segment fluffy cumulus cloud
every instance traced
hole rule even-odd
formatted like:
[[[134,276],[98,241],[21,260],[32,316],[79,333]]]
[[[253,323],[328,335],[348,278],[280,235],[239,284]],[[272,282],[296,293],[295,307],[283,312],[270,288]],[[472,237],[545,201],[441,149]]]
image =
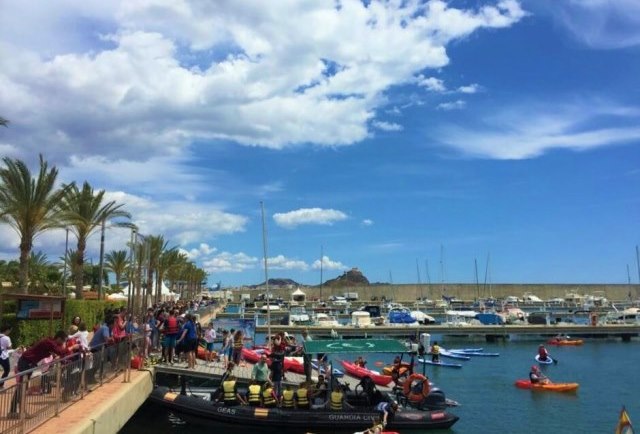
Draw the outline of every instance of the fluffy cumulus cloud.
[[[308,224],[327,225],[331,225],[337,222],[345,220],[349,217],[342,211],[332,209],[312,208],[304,208],[284,213],[277,213],[273,215],[274,221],[280,226],[287,228],[294,228],[300,225]]]
[[[164,234],[165,238],[169,240],[176,245],[184,245],[201,241],[204,235],[213,236],[228,235],[244,231],[249,218],[244,216],[223,211],[210,204],[186,201],[167,201],[160,203],[151,199],[123,192],[106,192],[105,199],[124,204],[126,209],[135,217],[134,222],[139,228],[140,234]]]
[[[328,256],[323,256],[322,260],[315,260],[312,265],[313,269],[317,270],[321,268],[325,270],[342,270],[350,268],[340,262],[331,260]]]
[[[362,225],[365,226],[372,226],[374,224],[373,220],[369,219],[365,219],[362,221]]]
[[[480,91],[480,89],[481,89],[479,85],[475,83],[472,84],[463,86],[460,86],[457,90],[462,93],[469,94],[474,94]]]
[[[456,126],[448,126],[441,129],[438,138],[441,142],[469,155],[501,159],[516,159],[533,158],[551,149],[583,150],[640,140],[640,129],[638,125],[640,118],[640,109],[600,100],[577,100],[570,103],[561,100],[556,102],[549,101],[539,102],[529,101],[525,104],[507,107],[501,111],[487,115],[476,124],[464,127]]]
[[[615,49],[640,46],[640,3],[636,0],[573,0],[563,1],[547,0],[543,3],[551,12],[554,18],[566,28],[578,41],[592,48],[605,49]]]
[[[7,112],[1,115],[14,121],[1,146],[33,153],[46,143],[51,154],[85,156],[98,154],[112,158],[126,154],[128,160],[145,160],[149,155],[178,156],[193,141],[231,140],[246,145],[279,148],[308,143],[331,146],[352,144],[366,138],[377,108],[384,103],[384,91],[397,84],[414,83],[416,75],[428,68],[439,68],[448,64],[447,45],[482,28],[507,28],[526,15],[516,0],[506,0],[471,9],[459,9],[440,0],[399,2],[346,0],[338,4],[333,0],[306,2],[291,0],[275,2],[207,2],[183,0],[46,2],[36,0],[5,3],[0,21],[0,87],[0,104]]]
[[[426,89],[426,90],[434,92],[443,92],[447,90],[443,80],[433,77],[428,77],[426,78],[420,77],[418,84]]]
[[[201,262],[202,266],[207,272],[211,274],[227,272],[238,273],[257,268],[259,266],[260,262],[259,258],[251,256],[241,252],[238,253],[222,252]]]
[[[268,258],[267,262],[269,269],[282,270],[299,270],[304,271],[308,269],[309,267],[307,263],[301,260],[299,260],[288,258],[283,255],[276,255],[278,256]]]

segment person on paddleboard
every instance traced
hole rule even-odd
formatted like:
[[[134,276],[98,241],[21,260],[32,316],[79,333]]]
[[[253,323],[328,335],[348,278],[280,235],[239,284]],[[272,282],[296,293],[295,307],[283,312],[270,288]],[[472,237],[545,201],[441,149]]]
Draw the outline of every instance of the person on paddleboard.
[[[546,384],[550,383],[550,380],[539,370],[538,366],[534,365],[531,368],[529,375],[530,380],[532,384]]]
[[[538,354],[540,362],[541,361],[547,361],[549,354],[544,345],[542,344],[540,344],[538,350]]]

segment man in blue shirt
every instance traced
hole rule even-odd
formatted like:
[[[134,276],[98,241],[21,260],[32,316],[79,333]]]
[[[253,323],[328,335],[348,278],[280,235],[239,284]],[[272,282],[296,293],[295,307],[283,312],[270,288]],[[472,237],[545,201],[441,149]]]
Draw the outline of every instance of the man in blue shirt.
[[[88,384],[96,383],[95,374],[98,369],[100,372],[101,377],[102,375],[104,362],[111,359],[110,358],[111,349],[107,346],[113,342],[110,331],[110,325],[114,322],[111,319],[109,323],[105,321],[101,325],[95,332],[89,344],[91,354],[87,355],[84,362],[87,364],[86,373],[86,380]]]
[[[178,343],[185,342],[182,344],[187,355],[187,369],[194,369],[196,365],[196,352],[198,344],[198,338],[193,314],[187,314],[185,317],[186,322],[183,326],[181,335],[177,341]]]

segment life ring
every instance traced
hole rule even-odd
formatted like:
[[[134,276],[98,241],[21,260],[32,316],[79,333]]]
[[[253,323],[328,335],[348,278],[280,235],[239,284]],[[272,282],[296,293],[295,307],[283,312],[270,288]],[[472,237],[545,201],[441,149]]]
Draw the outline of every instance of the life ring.
[[[430,387],[428,379],[424,375],[415,373],[409,376],[403,385],[403,392],[404,394],[410,402],[421,402],[426,398],[430,391]],[[413,392],[412,387],[414,381],[422,381],[422,389],[421,393],[417,393]]]

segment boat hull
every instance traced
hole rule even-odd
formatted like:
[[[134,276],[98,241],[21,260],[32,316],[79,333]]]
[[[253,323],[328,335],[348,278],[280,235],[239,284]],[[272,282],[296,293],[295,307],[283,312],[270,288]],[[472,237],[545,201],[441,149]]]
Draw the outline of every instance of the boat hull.
[[[306,410],[286,410],[278,408],[263,408],[247,406],[234,406],[230,407],[217,403],[173,392],[169,388],[159,386],[154,389],[149,397],[150,401],[179,413],[185,414],[208,420],[226,423],[247,425],[267,428],[271,430],[278,428],[308,431],[322,429],[335,429],[338,424],[342,430],[353,432],[368,426],[380,414],[374,410],[360,409],[353,411]],[[460,418],[443,410],[428,411],[402,410],[388,421],[387,428],[398,431],[415,430],[448,429]]]

